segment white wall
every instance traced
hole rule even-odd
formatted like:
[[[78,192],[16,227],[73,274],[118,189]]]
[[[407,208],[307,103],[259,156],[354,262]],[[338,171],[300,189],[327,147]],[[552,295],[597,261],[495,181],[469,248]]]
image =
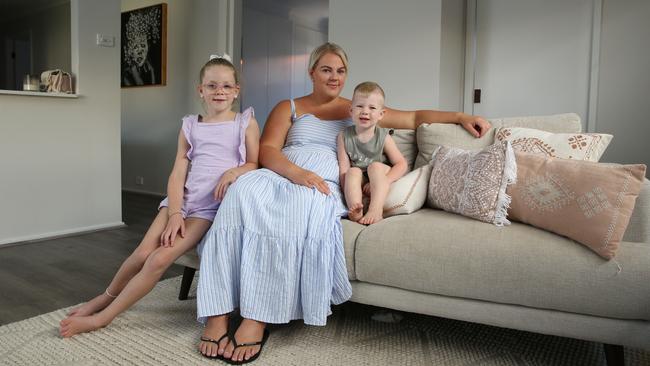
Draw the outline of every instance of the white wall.
[[[399,109],[423,109],[440,108],[441,28],[442,0],[411,0],[405,1],[383,0],[330,0],[329,40],[342,46],[348,55],[350,63],[349,75],[343,95],[349,98],[353,89],[359,82],[370,80],[378,82],[385,89],[388,106]]]
[[[463,108],[463,94],[465,59],[466,2],[457,0],[442,0],[441,36],[440,87],[440,99],[438,108],[441,110],[454,111],[461,111]]]
[[[226,52],[226,36],[219,32],[219,25],[228,22],[228,13],[222,10],[225,4],[233,5],[231,0],[167,0],[167,86],[161,86],[130,88],[121,88],[122,146],[122,187],[127,190],[159,194],[166,194],[167,180],[173,165],[182,117],[188,114],[203,112],[197,97],[198,74],[202,65],[208,60],[210,54]],[[148,6],[161,2],[158,0],[122,0],[122,11]],[[136,176],[144,177],[144,185],[136,185]]]
[[[650,14],[650,0],[604,0],[602,14],[597,116],[595,128],[597,132],[606,132],[615,135],[601,160],[625,163],[644,163],[650,167],[650,149],[647,141],[650,134],[650,124],[647,119],[650,114],[650,98],[648,94],[650,87],[650,48],[647,43],[650,38],[650,24],[647,19]]]
[[[72,0],[72,27],[73,50],[72,69],[77,69],[79,98],[75,99],[0,94],[0,199],[4,207],[0,212],[0,244],[113,226],[121,224],[120,160],[119,27],[120,3],[115,0]],[[117,45],[112,48],[96,47],[96,33],[116,36]]]

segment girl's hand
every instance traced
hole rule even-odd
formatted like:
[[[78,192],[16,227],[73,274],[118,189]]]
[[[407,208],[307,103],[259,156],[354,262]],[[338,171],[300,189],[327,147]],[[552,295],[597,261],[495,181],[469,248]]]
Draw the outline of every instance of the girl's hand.
[[[483,136],[491,128],[491,124],[483,118],[479,116],[475,116],[462,113],[460,117],[459,122],[469,133],[478,138]]]
[[[161,235],[160,241],[161,247],[171,247],[174,245],[174,241],[179,233],[180,231],[180,236],[184,238],[185,236],[185,221],[182,215],[179,212],[178,214],[174,214],[169,218],[165,229]]]
[[[237,175],[234,170],[234,168],[232,168],[223,173],[221,177],[218,182],[214,191],[214,199],[221,201],[225,196],[227,190],[232,183],[237,179]]]
[[[313,172],[307,170],[301,169],[300,173],[299,173],[292,177],[288,177],[293,183],[305,186],[311,188],[315,188],[322,193],[328,195],[330,194],[330,190],[324,179],[318,175]]]

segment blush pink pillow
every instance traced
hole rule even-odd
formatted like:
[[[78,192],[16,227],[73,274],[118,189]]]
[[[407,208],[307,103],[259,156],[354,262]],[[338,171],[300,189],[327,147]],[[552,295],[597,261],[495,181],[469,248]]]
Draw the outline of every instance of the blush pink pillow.
[[[646,166],[642,164],[630,165],[603,164],[584,161],[544,157],[527,153],[515,152],[518,173],[516,184],[509,186],[507,192],[512,198],[508,217],[512,220],[529,224],[570,238],[586,246],[608,260],[614,257],[624,234],[645,176]]]

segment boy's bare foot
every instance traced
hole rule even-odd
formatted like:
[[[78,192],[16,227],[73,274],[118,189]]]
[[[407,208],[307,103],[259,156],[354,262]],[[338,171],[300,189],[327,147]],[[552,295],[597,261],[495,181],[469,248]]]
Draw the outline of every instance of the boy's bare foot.
[[[67,313],[68,317],[77,316],[87,316],[92,315],[102,310],[108,306],[114,299],[106,294],[107,293],[102,293],[89,301],[79,306],[74,308]]]
[[[376,223],[382,220],[383,218],[383,213],[382,211],[378,211],[376,212],[372,210],[369,210],[358,222],[361,224],[368,225]]]
[[[359,222],[363,215],[363,204],[360,202],[350,204],[348,214],[348,219],[355,222]]]
[[[224,315],[209,317],[201,338],[201,341],[198,346],[198,349],[201,354],[207,357],[216,358],[223,355],[226,348],[230,341],[227,335],[229,318],[227,314]]]
[[[65,338],[68,338],[81,333],[90,332],[104,327],[108,324],[101,321],[97,315],[90,316],[80,316],[68,317],[64,319],[60,322],[60,335]]]
[[[249,319],[243,319],[243,320],[236,332],[234,337],[239,344],[254,343],[263,340],[266,323],[264,323]],[[250,346],[241,346],[236,348],[232,341],[228,343],[223,357],[238,362],[249,359],[259,352],[260,352],[261,346],[260,345]]]

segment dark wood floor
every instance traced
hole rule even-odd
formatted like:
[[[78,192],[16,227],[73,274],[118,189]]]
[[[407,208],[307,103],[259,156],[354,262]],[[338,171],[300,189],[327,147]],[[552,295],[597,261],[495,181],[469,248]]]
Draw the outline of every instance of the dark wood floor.
[[[155,215],[160,198],[124,192],[122,200],[123,206],[123,220],[128,226],[120,228],[67,237],[0,247],[0,325],[25,319],[54,310],[83,302],[103,292],[122,262],[138,244]],[[173,264],[162,278],[168,278],[182,274],[182,267]]]

